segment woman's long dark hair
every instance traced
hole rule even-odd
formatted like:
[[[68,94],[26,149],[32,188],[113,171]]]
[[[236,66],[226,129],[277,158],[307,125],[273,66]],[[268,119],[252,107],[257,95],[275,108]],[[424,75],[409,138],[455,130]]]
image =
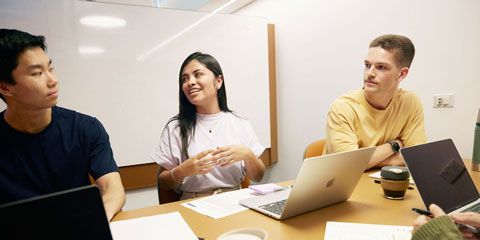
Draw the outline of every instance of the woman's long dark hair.
[[[187,98],[182,89],[183,82],[182,79],[182,74],[184,69],[192,60],[196,60],[202,64],[208,69],[213,72],[214,76],[217,77],[222,76],[223,80],[221,87],[217,91],[217,98],[220,110],[224,112],[231,112],[227,105],[227,101],[224,75],[219,63],[215,58],[210,55],[199,52],[195,52],[187,57],[182,64],[179,73],[179,113],[168,121],[170,122],[178,119],[178,127],[180,127],[180,135],[182,144],[181,149],[181,160],[189,159],[188,150],[189,144],[195,133],[196,119],[196,108]]]

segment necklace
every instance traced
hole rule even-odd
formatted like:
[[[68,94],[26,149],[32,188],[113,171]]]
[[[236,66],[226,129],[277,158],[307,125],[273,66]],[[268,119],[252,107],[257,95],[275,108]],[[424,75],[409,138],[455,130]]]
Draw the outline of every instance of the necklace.
[[[199,122],[200,126],[201,125],[211,134],[215,132],[218,124],[223,118],[223,114],[219,114],[218,116],[217,114],[213,116],[204,116]]]
[[[216,131],[216,127],[220,121],[220,119],[215,119],[215,121],[209,122],[205,122],[206,124],[204,125],[208,130],[209,133],[211,133],[215,131]]]

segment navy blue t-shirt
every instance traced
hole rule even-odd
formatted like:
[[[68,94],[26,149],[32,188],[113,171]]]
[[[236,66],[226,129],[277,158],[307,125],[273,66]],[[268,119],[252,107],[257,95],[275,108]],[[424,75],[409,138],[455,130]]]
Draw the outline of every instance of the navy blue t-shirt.
[[[48,127],[39,133],[31,134],[19,132],[6,123],[4,119],[4,110],[0,116],[0,204],[12,201],[63,190],[90,184],[89,174],[95,179],[111,172],[118,172],[118,168],[115,162],[107,133],[100,122],[95,118],[60,107],[52,107],[52,120]]]

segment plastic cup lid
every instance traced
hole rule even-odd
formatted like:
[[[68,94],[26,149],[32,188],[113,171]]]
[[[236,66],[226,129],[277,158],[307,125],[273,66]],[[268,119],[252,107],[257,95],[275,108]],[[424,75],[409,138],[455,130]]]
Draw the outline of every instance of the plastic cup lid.
[[[267,234],[264,230],[256,228],[245,228],[241,229],[238,229],[227,232],[218,237],[217,240],[262,240],[267,239]]]

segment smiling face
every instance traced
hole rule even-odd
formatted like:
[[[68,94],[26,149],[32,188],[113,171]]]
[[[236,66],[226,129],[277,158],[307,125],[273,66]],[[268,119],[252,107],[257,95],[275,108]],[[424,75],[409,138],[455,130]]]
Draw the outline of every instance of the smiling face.
[[[26,110],[41,110],[52,107],[57,103],[58,93],[58,83],[53,70],[52,62],[42,48],[38,47],[34,47],[26,50],[18,57],[18,65],[12,72],[12,76],[16,84],[10,84],[2,82],[0,84],[0,88],[3,94],[7,99],[7,103],[10,107],[14,105]]]
[[[197,112],[201,113],[210,114],[219,112],[220,110],[217,97],[217,91],[222,85],[223,80],[221,76],[216,77],[212,71],[208,69],[205,65],[196,60],[193,60],[187,64],[182,71],[181,75],[182,85],[182,90],[189,102],[195,105]]]
[[[399,84],[406,76],[408,72],[408,67],[399,68],[396,59],[395,53],[384,49],[380,47],[370,48],[364,62],[365,63],[364,74],[364,92],[370,94],[393,95]]]

